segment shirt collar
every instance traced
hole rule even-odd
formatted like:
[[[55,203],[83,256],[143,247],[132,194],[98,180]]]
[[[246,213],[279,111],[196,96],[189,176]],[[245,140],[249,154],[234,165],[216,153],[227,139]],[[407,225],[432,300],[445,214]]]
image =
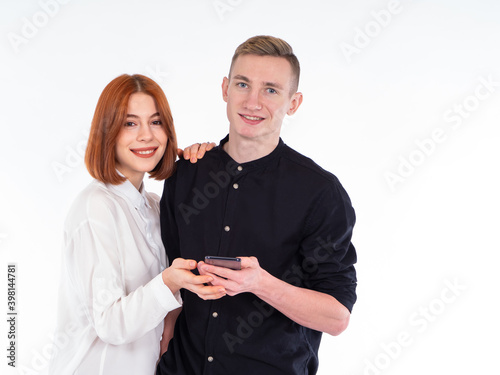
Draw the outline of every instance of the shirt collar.
[[[147,198],[147,193],[144,188],[144,183],[141,183],[140,189],[138,191],[135,187],[127,178],[123,183],[116,185],[106,184],[110,189],[114,191],[118,194],[124,197],[129,201],[130,201],[135,208],[139,209],[145,206],[151,209],[151,207]],[[117,172],[120,176],[125,177],[124,175],[117,170]]]
[[[232,161],[236,165],[240,165],[246,170],[268,165],[272,160],[279,156],[285,147],[286,146],[280,136],[278,144],[276,147],[271,153],[263,157],[249,162],[243,163],[238,163],[231,158],[223,149],[224,144],[229,141],[229,133],[225,138],[221,140],[219,146],[218,145],[219,150],[223,156],[228,161]]]

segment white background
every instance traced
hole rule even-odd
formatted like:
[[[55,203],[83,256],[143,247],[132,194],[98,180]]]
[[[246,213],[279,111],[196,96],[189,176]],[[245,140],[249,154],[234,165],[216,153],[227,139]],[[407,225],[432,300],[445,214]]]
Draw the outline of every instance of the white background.
[[[500,2],[491,0],[335,1],[194,0],[190,1],[2,0],[0,11],[1,120],[0,271],[0,367],[2,373],[45,374],[47,357],[56,344],[50,334],[54,326],[63,221],[73,198],[90,180],[82,159],[89,126],[99,94],[107,83],[122,73],[143,73],[155,79],[164,88],[172,109],[180,145],[223,139],[228,128],[220,87],[236,46],[252,35],[268,34],[284,38],[292,45],[302,65],[300,89],[305,99],[297,114],[285,122],[281,135],[286,143],[337,175],[350,195],[358,217],[353,239],[358,253],[358,297],[348,329],[339,337],[324,336],[320,352],[320,374],[491,374],[498,371],[499,300],[498,285],[500,184],[498,179],[500,98]],[[7,263],[17,263],[17,372],[7,367]],[[148,189],[161,193],[162,183],[148,182]]]

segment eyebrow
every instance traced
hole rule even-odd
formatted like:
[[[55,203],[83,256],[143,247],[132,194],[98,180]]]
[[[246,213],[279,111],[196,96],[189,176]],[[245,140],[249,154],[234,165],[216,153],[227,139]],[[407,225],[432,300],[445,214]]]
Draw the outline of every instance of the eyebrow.
[[[127,114],[126,117],[129,118],[138,118],[140,117],[134,114]],[[151,118],[155,117],[159,117],[160,116],[159,112],[157,112],[153,114],[149,117]]]
[[[283,86],[280,85],[280,84],[273,82],[263,82],[264,86],[275,88],[282,90],[283,90]],[[241,80],[245,82],[250,83],[250,78],[249,80],[246,76],[240,75],[235,75],[232,79]]]
[[[242,80],[246,82],[250,82],[250,80],[245,76],[241,75],[237,75],[233,77],[233,79]]]

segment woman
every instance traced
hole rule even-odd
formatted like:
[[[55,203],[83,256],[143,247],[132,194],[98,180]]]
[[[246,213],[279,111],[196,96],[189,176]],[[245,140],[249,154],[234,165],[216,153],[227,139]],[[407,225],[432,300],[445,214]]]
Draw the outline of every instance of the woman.
[[[196,293],[203,299],[216,299],[226,294],[222,287],[205,285],[212,277],[196,275],[190,271],[196,268],[195,260],[176,259],[166,270],[167,261],[160,234],[159,219],[159,197],[144,191],[143,179],[146,172],[159,181],[168,178],[173,172],[177,149],[172,117],[166,97],[160,87],[149,78],[139,75],[121,75],[108,84],[99,98],[92,123],[85,159],[87,168],[95,180],[76,198],[65,223],[64,244],[57,333],[54,339],[58,344],[49,372],[56,375],[85,374],[116,374],[153,375],[160,352],[160,340],[163,330],[163,322],[167,313],[181,306],[179,290],[184,288]]]

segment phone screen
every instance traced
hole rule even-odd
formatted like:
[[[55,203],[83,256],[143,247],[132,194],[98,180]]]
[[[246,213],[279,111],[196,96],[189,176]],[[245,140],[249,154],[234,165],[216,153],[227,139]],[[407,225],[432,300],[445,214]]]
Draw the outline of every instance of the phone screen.
[[[205,259],[205,263],[216,266],[223,267],[235,270],[240,270],[241,268],[241,259],[239,258],[228,257],[210,256],[206,256]]]

